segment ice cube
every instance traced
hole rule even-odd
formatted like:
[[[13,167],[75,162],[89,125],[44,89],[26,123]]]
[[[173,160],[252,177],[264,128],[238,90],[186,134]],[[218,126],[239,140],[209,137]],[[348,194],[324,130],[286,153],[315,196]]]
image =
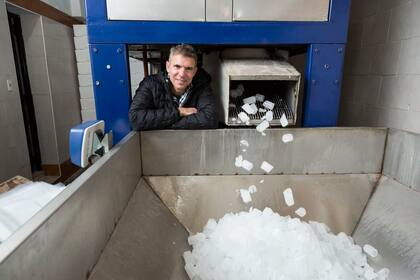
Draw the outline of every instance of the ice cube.
[[[256,105],[255,104],[251,104],[250,106],[252,110],[253,113],[251,114],[256,114],[258,111],[258,109]]]
[[[267,173],[271,172],[271,171],[273,168],[273,166],[267,162],[265,161],[263,161],[260,167],[262,169]]]
[[[293,135],[291,134],[284,134],[282,137],[282,141],[285,143],[287,143],[293,141]]]
[[[373,258],[377,257],[378,253],[377,249],[373,247],[373,246],[369,244],[365,244],[363,247],[363,251],[368,255]]]
[[[251,171],[253,167],[253,164],[250,162],[246,160],[243,160],[242,163],[242,168],[246,169],[247,171]]]
[[[191,251],[185,251],[183,255],[184,259],[186,263],[193,263],[193,257]]]
[[[248,203],[252,201],[252,199],[249,191],[245,189],[240,189],[240,193],[242,200],[244,203]]]
[[[281,122],[282,127],[286,127],[288,125],[288,121],[286,115],[283,113],[280,119],[280,124]]]
[[[251,105],[247,103],[245,104],[241,107],[247,114],[254,114],[256,113],[252,107],[250,106]]]
[[[265,120],[261,122],[256,128],[257,131],[261,133],[266,129],[269,127],[269,122],[266,120]]]
[[[380,269],[377,273],[377,274],[380,280],[381,279],[385,279],[389,276],[390,270],[387,268],[384,268]]]
[[[236,108],[236,105],[232,103],[230,103],[229,106],[229,108]]]
[[[269,110],[273,110],[273,109],[275,105],[274,103],[267,100],[263,102],[263,106],[267,109]]]
[[[284,199],[287,206],[289,206],[289,207],[294,205],[294,200],[293,193],[291,189],[292,188],[288,188],[283,191],[283,193]]]
[[[256,102],[256,98],[255,96],[251,96],[247,98],[245,98],[243,99],[243,103],[246,104],[252,104]]]
[[[257,192],[257,187],[255,185],[251,185],[248,189],[249,193],[252,193],[250,194]]]
[[[256,94],[255,96],[257,101],[262,102],[264,101],[265,97],[265,96],[260,94]]]
[[[298,216],[303,217],[306,215],[306,209],[302,207],[298,208],[295,212]]]
[[[269,122],[271,122],[273,119],[273,113],[272,111],[268,111],[265,115],[265,119]]]
[[[377,274],[374,272],[373,268],[369,267],[367,267],[365,271],[364,276],[366,280],[372,280],[377,278]]]
[[[238,167],[242,167],[243,157],[244,156],[240,155],[236,157],[235,160],[235,166]]]
[[[267,112],[267,110],[263,108],[259,108],[258,111],[259,112],[264,113],[262,112]]]
[[[247,150],[246,149],[242,149],[242,152],[246,152]]]
[[[249,144],[247,140],[240,140],[240,145],[242,145],[246,147],[249,147]]]
[[[249,117],[245,112],[240,112],[238,115],[239,119],[243,122],[245,123],[249,121],[250,118]]]
[[[205,234],[204,234],[200,232],[194,235],[189,236],[187,240],[189,245],[191,245],[193,246],[205,240],[206,237]],[[183,254],[185,255],[188,251]],[[209,225],[209,221],[206,226],[207,227],[208,223]]]
[[[261,183],[265,182],[264,181],[264,179],[262,179],[258,182]]]

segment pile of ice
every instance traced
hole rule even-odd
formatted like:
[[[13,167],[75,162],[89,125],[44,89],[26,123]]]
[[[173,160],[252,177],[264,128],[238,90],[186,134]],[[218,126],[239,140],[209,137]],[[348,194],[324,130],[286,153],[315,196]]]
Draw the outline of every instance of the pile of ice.
[[[65,189],[65,185],[53,185],[43,182],[31,182],[26,184],[20,185],[9,191],[0,195],[0,243],[5,240],[22,225],[26,222],[36,213],[62,191]]]
[[[198,233],[189,237],[188,242],[194,249],[184,252],[185,268],[190,279],[199,280],[245,280],[249,279],[258,280],[274,279],[279,280],[353,280],[357,279],[378,280],[386,279],[389,271],[385,268],[376,273],[367,262],[367,258],[360,246],[354,244],[352,238],[343,233],[336,235],[330,232],[325,224],[314,222],[306,223],[297,218],[283,217],[267,208],[263,211],[252,209],[248,212],[241,212],[237,214],[227,214],[217,222],[213,218],[209,220],[202,233]]]

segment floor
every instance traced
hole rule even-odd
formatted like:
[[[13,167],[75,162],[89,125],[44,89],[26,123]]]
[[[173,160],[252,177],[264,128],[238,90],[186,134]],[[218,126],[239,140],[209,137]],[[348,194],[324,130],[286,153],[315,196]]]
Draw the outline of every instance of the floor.
[[[33,180],[34,181],[42,181],[50,184],[54,184],[56,181],[60,176],[46,176],[43,171],[37,171],[32,174]]]

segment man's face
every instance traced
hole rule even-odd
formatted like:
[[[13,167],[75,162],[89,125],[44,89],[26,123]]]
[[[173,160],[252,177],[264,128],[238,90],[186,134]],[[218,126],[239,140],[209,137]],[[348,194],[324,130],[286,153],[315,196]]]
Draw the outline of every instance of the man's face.
[[[196,63],[195,59],[188,57],[182,56],[181,54],[177,54],[172,56],[166,63],[166,69],[169,75],[170,80],[174,89],[176,93],[182,94],[185,90],[191,83],[193,78],[197,71]]]

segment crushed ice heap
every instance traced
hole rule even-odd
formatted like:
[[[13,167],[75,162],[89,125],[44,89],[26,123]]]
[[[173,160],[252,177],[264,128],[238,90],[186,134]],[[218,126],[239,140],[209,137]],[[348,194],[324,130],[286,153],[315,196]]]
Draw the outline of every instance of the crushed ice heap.
[[[184,252],[185,268],[190,279],[199,280],[226,280],[241,279],[266,280],[270,279],[283,280],[346,280],[369,279],[381,280],[386,279],[387,270],[376,272],[369,266],[360,246],[354,244],[352,238],[343,233],[334,236],[325,224],[314,222],[306,223],[297,218],[283,217],[268,208],[263,211],[252,209],[248,212],[241,212],[237,214],[227,214],[217,222],[211,218],[202,232],[189,237],[188,241],[194,250]]]

